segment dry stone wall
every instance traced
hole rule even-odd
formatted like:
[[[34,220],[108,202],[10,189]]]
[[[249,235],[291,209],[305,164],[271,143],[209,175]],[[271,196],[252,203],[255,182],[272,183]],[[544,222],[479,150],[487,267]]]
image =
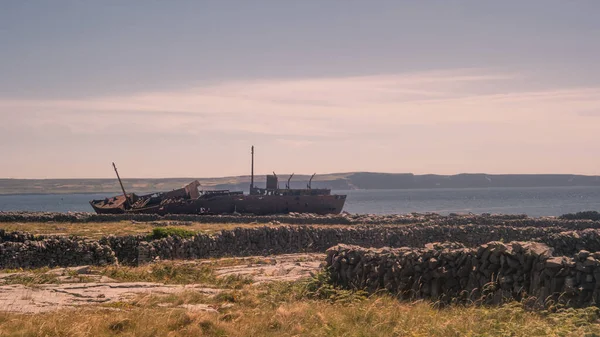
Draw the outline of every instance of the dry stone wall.
[[[138,265],[138,254],[139,246],[147,239],[143,236],[109,236],[100,239],[98,244],[105,246],[110,247],[114,255],[119,263],[125,265]],[[141,262],[150,261],[142,259]]]
[[[30,240],[34,240],[34,235],[30,234],[31,233],[19,232],[6,232],[4,229],[0,229],[0,243],[8,241],[13,242],[24,242]]]
[[[284,222],[290,224],[351,224],[353,219],[338,215],[327,215],[323,216],[310,214],[293,214],[264,216],[242,215],[189,215],[185,214],[169,215],[162,216],[150,214],[100,214],[81,212],[58,213],[52,212],[0,212],[0,223],[5,222],[68,222],[75,223],[98,222],[135,221],[142,222],[165,221],[176,221],[204,223],[237,223],[241,224],[254,223],[261,223]],[[398,216],[398,223],[413,223],[417,221],[417,218],[410,216]]]
[[[56,237],[37,240],[15,241],[5,241],[0,244],[0,269],[51,267],[63,267],[83,265],[97,265],[112,264],[117,261],[114,253],[111,247],[100,244],[96,241],[79,240],[65,237]]]
[[[440,303],[478,301],[486,303],[499,303],[505,300],[521,300],[525,297],[539,305],[552,305],[558,303],[569,306],[586,306],[600,304],[600,252],[592,253],[582,250],[573,257],[553,257],[551,248],[544,244],[531,242],[511,242],[507,244],[499,242],[492,242],[473,248],[464,248],[459,245],[431,244],[421,249],[407,248],[393,249],[389,248],[377,249],[346,245],[340,245],[330,248],[327,252],[326,264],[330,274],[332,282],[346,288],[363,289],[373,292],[384,289],[403,298],[417,299],[425,298],[442,302]]]
[[[6,232],[0,228],[0,269],[113,264],[137,265],[160,259],[186,259],[310,252],[327,252],[326,262],[333,282],[348,288],[365,289],[372,292],[384,289],[404,298],[427,298],[447,302],[466,302],[475,300],[487,303],[498,303],[508,299],[527,299],[541,305],[561,303],[571,306],[599,305],[600,297],[600,222],[589,220],[568,220],[553,218],[528,218],[524,216],[479,215],[441,216],[434,214],[393,215],[389,216],[360,215],[318,216],[302,214],[263,217],[247,216],[209,216],[99,215],[87,213],[0,213],[0,222],[54,221],[58,222],[147,221],[159,225],[172,224],[183,225],[193,222],[249,223],[270,223],[270,226],[225,230],[212,234],[200,233],[188,239],[173,236],[152,241],[146,236],[108,236],[96,241],[77,237],[39,236],[21,232]],[[304,224],[348,224],[352,226],[308,226]],[[278,222],[291,225],[272,226]]]
[[[532,241],[544,243],[552,247],[558,253],[568,256],[572,256],[581,250],[600,251],[600,231],[595,229],[565,231],[560,227],[524,227],[467,225],[461,226],[419,225],[389,226],[300,226],[271,226],[226,230],[213,234],[200,234],[188,239],[173,237],[150,241],[146,236],[111,236],[95,241],[72,237],[35,236],[19,232],[7,233],[0,229],[0,267],[10,268],[6,266],[28,268],[46,265],[55,266],[67,266],[81,264],[100,264],[118,261],[122,264],[135,265],[157,259],[188,259],[231,256],[241,256],[309,252],[324,252],[330,247],[340,244],[349,244],[370,247],[422,247],[431,242],[454,241],[470,248],[493,241]]]
[[[341,243],[372,247],[422,247],[431,242],[451,240],[471,247],[498,240],[506,242],[515,241],[534,241],[546,243],[562,254],[571,255],[581,250],[600,251],[600,232],[592,229],[580,231],[559,232],[560,228],[517,228],[501,226],[496,227],[467,225],[454,227],[435,226],[387,227],[377,226],[331,227],[290,226],[247,228],[240,228],[220,232],[212,235],[206,234],[199,234],[192,238],[184,239],[173,237],[149,241],[140,236],[109,237],[101,240],[101,243],[111,246],[120,262],[132,264],[142,263],[155,259],[188,259],[229,256],[241,256],[309,252],[324,252],[327,248]]]
[[[162,216],[146,214],[99,215],[94,213],[78,212],[61,213],[45,212],[0,212],[0,222],[70,222],[75,223],[98,222],[133,221],[145,222],[168,221],[206,223],[236,223],[243,224],[256,223],[263,224],[274,223],[297,224],[335,224],[358,225],[409,224],[421,224],[451,226],[459,226],[473,224],[484,226],[494,226],[501,225],[515,227],[561,227],[565,230],[572,230],[590,228],[600,229],[600,221],[584,220],[569,220],[552,217],[538,218],[530,218],[525,215],[456,215],[444,216],[433,213],[418,213],[395,215],[352,214],[328,215],[323,216],[319,215],[294,213],[282,215],[263,216],[243,215],[170,215]]]
[[[600,252],[600,230],[596,229],[583,229],[585,230],[569,231],[554,233],[539,238],[540,241],[545,243],[554,249],[555,254],[559,255],[572,256],[583,250],[594,252]]]

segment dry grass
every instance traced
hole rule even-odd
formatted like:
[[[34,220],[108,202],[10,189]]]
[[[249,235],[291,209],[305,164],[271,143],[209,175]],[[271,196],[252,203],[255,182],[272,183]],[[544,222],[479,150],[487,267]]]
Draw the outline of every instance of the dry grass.
[[[214,268],[237,263],[235,259],[220,259],[201,262],[175,262],[169,261],[138,267],[96,267],[91,272],[107,275],[122,281],[147,281],[184,284],[191,283],[203,283],[224,289],[214,296],[190,290],[174,294],[145,294],[126,302],[117,302],[37,314],[0,313],[0,336],[264,336],[600,336],[599,308],[561,310],[556,313],[526,310],[519,302],[497,307],[453,305],[439,310],[430,301],[402,302],[388,295],[374,295],[368,298],[364,293],[336,289],[327,283],[327,275],[321,272],[311,279],[293,282],[275,282],[256,285],[241,277],[217,278],[213,272]],[[202,305],[212,311],[192,310],[194,305]],[[46,269],[39,269],[34,276],[43,275]]]
[[[237,228],[275,227],[282,226],[278,224],[242,224],[220,223],[202,223],[194,222],[184,225],[173,225],[168,221],[143,222],[122,221],[118,222],[101,222],[79,223],[64,223],[42,222],[21,223],[15,222],[1,223],[0,228],[9,231],[22,231],[31,233],[35,235],[72,235],[94,239],[98,239],[111,234],[116,236],[129,235],[147,235],[160,224],[168,225],[169,227],[180,228],[201,233],[210,234],[223,230],[230,230]],[[317,227],[348,227],[348,225],[310,225]]]
[[[62,283],[59,277],[59,275],[47,273],[20,273],[9,275],[0,279],[0,285],[21,284],[27,286],[33,286],[41,284],[57,284]]]
[[[192,292],[162,296],[144,296],[130,303],[114,303],[105,306],[32,315],[0,313],[0,336],[252,336],[595,336],[600,334],[597,308],[564,311],[559,313],[529,312],[518,303],[499,307],[454,306],[443,309],[436,309],[428,302],[404,303],[387,296],[373,296],[367,299],[356,298],[350,301],[333,301],[308,297],[298,284],[278,283],[256,287],[247,286],[242,290],[232,290],[211,298]],[[179,307],[181,304],[206,303],[217,312],[196,312]]]
[[[123,221],[119,222],[82,223],[64,223],[42,222],[20,223],[16,222],[4,223],[0,224],[0,228],[9,231],[22,231],[31,233],[37,235],[73,235],[97,239],[110,234],[116,235],[143,234],[149,234],[152,229],[152,225],[145,223],[133,223],[130,221]]]
[[[217,277],[214,271],[215,267],[220,266],[219,262],[215,260],[214,264],[209,264],[185,263],[172,261],[163,262],[136,267],[117,266],[95,267],[91,269],[91,273],[107,276],[115,280],[125,282],[154,282],[168,284],[201,284],[223,288],[241,288],[243,285],[252,283],[251,279],[247,277],[235,275],[231,275],[224,277]]]
[[[46,267],[42,268],[25,270],[19,269],[10,269],[0,270],[0,285],[22,284],[28,286],[33,286],[42,284],[79,283],[89,282],[92,276],[106,276],[118,282],[152,282],[168,284],[202,284],[207,286],[223,288],[239,288],[252,282],[250,277],[238,275],[230,275],[223,277],[216,277],[215,268],[249,264],[265,264],[270,262],[265,259],[258,257],[211,259],[199,261],[165,261],[134,267],[113,265],[107,266],[92,266],[87,268],[86,274],[78,274],[76,270],[67,268],[63,269],[51,269]],[[68,276],[68,280],[63,279]]]
[[[168,261],[139,267],[92,267],[93,273],[105,275],[121,281],[146,281],[183,284],[200,283],[215,286],[226,290],[213,297],[193,291],[167,295],[143,295],[130,302],[120,302],[38,314],[0,313],[0,336],[269,336],[529,336],[600,336],[599,312],[597,308],[563,310],[557,313],[527,311],[519,302],[499,307],[471,306],[452,306],[439,310],[430,302],[406,303],[385,295],[378,295],[367,298],[363,294],[337,290],[315,281],[287,282],[276,282],[252,286],[248,280],[240,277],[216,278],[213,271],[215,267],[248,263],[269,263],[261,260],[217,259],[201,262]],[[1,224],[4,229],[29,231],[36,234],[70,234],[95,238],[111,233],[118,235],[151,233],[151,224],[126,222],[111,223],[67,224],[47,223]],[[18,281],[29,284],[57,282],[55,277],[45,276],[47,269],[41,269]],[[193,224],[182,228],[200,231],[211,231],[258,225]],[[204,304],[214,308],[217,312],[195,311],[179,307],[185,305]]]
[[[161,222],[148,223],[124,221],[118,222],[78,223],[61,223],[43,222],[21,223],[12,222],[0,224],[0,228],[9,231],[22,231],[31,233],[37,235],[72,235],[96,239],[106,236],[110,234],[118,236],[127,235],[146,235],[151,233],[153,228],[157,227],[156,224]],[[249,228],[267,226],[275,226],[277,225],[254,224],[195,223],[188,225],[181,225],[169,226],[204,233],[214,233],[221,230],[230,230],[238,227]]]

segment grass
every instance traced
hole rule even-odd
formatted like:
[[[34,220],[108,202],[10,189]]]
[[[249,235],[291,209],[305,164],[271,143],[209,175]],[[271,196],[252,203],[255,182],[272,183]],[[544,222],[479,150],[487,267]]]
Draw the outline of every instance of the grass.
[[[280,282],[227,291],[213,297],[190,291],[177,294],[141,296],[130,303],[112,303],[97,307],[88,307],[77,311],[67,310],[31,315],[8,313],[0,313],[0,336],[256,336],[508,336],[600,336],[599,313],[597,308],[571,309],[555,313],[527,311],[519,302],[497,307],[455,306],[439,309],[429,302],[401,302],[387,295],[376,295],[369,297],[359,295],[321,293],[315,287],[320,282],[304,282]],[[181,304],[208,304],[213,312],[185,310]]]
[[[68,277],[68,283],[80,283],[91,282],[93,279],[86,275],[80,274],[76,271],[71,269],[64,269],[59,272],[53,271],[47,267],[42,268],[32,269],[23,270],[25,269],[0,269],[2,272],[0,279],[0,285],[8,285],[19,284],[31,287],[42,284],[60,284],[65,282],[64,277]]]
[[[114,265],[101,267],[97,266],[90,267],[85,274],[79,274],[73,269],[53,270],[46,267],[35,269],[4,269],[0,275],[0,285],[21,284],[27,286],[33,286],[43,284],[80,283],[93,281],[92,275],[100,275],[109,277],[118,282],[152,282],[168,284],[203,284],[208,286],[229,289],[239,288],[253,282],[250,277],[235,275],[219,277],[215,274],[215,269],[219,267],[227,267],[244,264],[263,264],[270,263],[266,259],[255,257],[237,259],[233,258],[205,260],[201,262],[175,261],[163,261],[136,267],[120,266]],[[68,280],[63,279],[68,276]]]
[[[1,279],[0,280],[0,285],[21,284],[27,286],[32,286],[42,284],[57,284],[61,283],[59,275],[51,274],[32,273],[32,274],[26,273],[28,274],[17,274],[9,275]]]
[[[196,235],[198,232],[190,230],[182,227],[169,226],[167,227],[156,227],[152,229],[152,233],[149,235],[149,239],[153,240],[158,239],[165,238],[171,236],[177,236],[183,238],[190,238]]]
[[[330,285],[327,273],[318,273],[311,278],[293,282],[274,282],[255,285],[247,278],[239,277],[216,278],[214,268],[236,264],[234,259],[216,259],[200,262],[165,261],[138,267],[92,267],[90,273],[105,275],[120,281],[145,281],[178,284],[200,283],[219,288],[221,292],[212,296],[202,292],[187,290],[173,294],[144,294],[130,300],[36,314],[27,314],[0,312],[0,336],[261,336],[529,336],[600,336],[599,309],[594,307],[583,309],[560,309],[556,312],[528,310],[525,304],[515,302],[500,306],[454,305],[442,308],[429,301],[403,302],[389,295],[379,294],[369,296],[365,293],[338,289]],[[30,272],[33,278],[48,274],[46,267]],[[191,310],[195,305],[201,305],[211,311]],[[261,262],[247,259],[242,261],[254,263]],[[67,269],[66,274],[75,273]]]
[[[94,239],[98,239],[111,234],[116,236],[131,235],[150,235],[155,228],[164,228],[155,226],[161,222],[146,223],[142,222],[121,221],[119,222],[77,223],[61,223],[41,222],[23,223],[13,222],[0,224],[0,228],[9,231],[22,231],[31,233],[35,235],[72,235]],[[265,224],[235,224],[211,223],[207,224],[203,223],[191,223],[190,225],[178,226],[168,226],[174,228],[180,228],[184,230],[192,232],[213,233],[223,230],[230,230],[239,227],[243,227],[248,228],[265,226]]]
[[[91,268],[93,273],[106,276],[121,282],[153,282],[169,284],[203,284],[223,288],[240,288],[247,284],[252,283],[251,279],[247,277],[232,275],[224,277],[217,277],[213,270],[216,265],[174,262],[169,260],[164,262],[135,267],[116,266],[98,267]]]
[[[249,263],[269,263],[268,259],[259,258],[233,259],[209,259],[201,262],[166,261],[137,267],[110,266],[90,268],[91,273],[104,275],[123,282],[144,281],[177,284],[199,283],[222,289],[216,296],[189,290],[174,294],[145,294],[131,300],[37,314],[27,314],[0,312],[0,336],[249,336],[528,336],[600,336],[599,309],[594,307],[582,309],[560,309],[556,312],[528,310],[526,305],[515,302],[500,306],[453,305],[441,308],[428,301],[403,302],[384,294],[368,296],[364,293],[337,289],[329,285],[326,274],[320,273],[311,279],[293,282],[274,282],[255,285],[247,278],[238,276],[216,277],[214,268]],[[53,223],[1,224],[4,229],[29,231],[35,234],[65,234],[97,238],[109,233],[117,235],[133,234],[150,235],[154,227],[150,224],[125,221],[112,223],[95,223],[61,224]],[[48,267],[22,273],[18,270],[3,270],[16,275],[3,278],[1,282],[18,283],[30,285],[61,282],[56,274],[48,273]],[[213,232],[219,230],[263,225],[217,224],[193,224],[185,226],[174,226],[190,232]],[[181,305],[209,305],[213,312],[187,310]]]
[[[163,228],[162,224],[170,224],[170,221],[141,222],[123,221],[118,222],[63,223],[43,222],[22,223],[16,222],[1,223],[0,227],[8,232],[15,231],[22,231],[31,233],[35,235],[63,235],[67,236],[71,235],[93,239],[98,239],[110,234],[115,236],[132,235],[152,235],[153,230]],[[278,227],[282,225],[260,224],[244,224],[222,223],[204,223],[192,222],[188,225],[170,225],[166,228],[174,228],[183,232],[188,232],[212,234],[222,230],[231,230],[238,227],[245,228],[252,228],[268,226],[271,227]],[[330,228],[339,227],[348,227],[348,225],[313,225],[316,227],[326,227]]]
[[[1,228],[7,231],[22,231],[31,233],[35,235],[72,235],[97,239],[110,234],[119,236],[124,235],[148,235],[152,229],[151,224],[141,223],[134,223],[130,221],[122,221],[120,222],[81,223],[63,223],[41,222],[22,223],[14,222],[0,224]]]

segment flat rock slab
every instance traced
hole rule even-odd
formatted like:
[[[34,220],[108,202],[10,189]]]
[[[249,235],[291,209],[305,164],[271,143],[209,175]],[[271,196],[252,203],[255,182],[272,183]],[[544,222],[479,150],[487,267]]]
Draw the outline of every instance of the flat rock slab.
[[[221,289],[209,288],[204,285],[167,285],[159,283],[143,282],[118,282],[105,276],[93,274],[88,266],[50,269],[47,274],[55,275],[62,284],[45,284],[30,286],[15,284],[0,285],[0,311],[31,313],[44,312],[66,308],[74,308],[81,305],[90,305],[123,301],[128,301],[141,294],[167,294],[190,290],[211,295],[219,293]],[[309,277],[311,272],[317,272],[325,258],[325,254],[284,254],[266,257],[262,256],[235,258],[234,265],[225,267],[215,267],[215,272],[218,277],[225,277],[229,275],[242,275],[252,278],[255,284],[274,281],[294,281],[305,277]],[[0,273],[0,283],[12,277],[35,275],[30,272],[25,271],[17,273]],[[192,311],[209,311],[214,310],[203,303],[185,308]],[[216,263],[214,260],[181,261],[180,262],[200,265]],[[85,277],[85,282],[81,281],[80,277]]]
[[[264,263],[252,263],[245,265],[239,265],[217,268],[214,272],[220,277],[224,277],[230,275],[241,275],[250,277],[254,280],[254,284],[258,284],[266,282],[279,281],[294,281],[305,277],[309,277],[311,272],[317,272],[320,268],[321,263],[325,260],[325,254],[286,254],[269,257]]]
[[[201,292],[211,295],[217,294],[221,290],[212,288],[207,288],[200,285],[168,285],[146,282],[133,282],[129,283],[90,283],[41,285],[33,287],[29,287],[21,285],[10,285],[0,286],[0,311],[31,313],[38,313],[82,305],[98,304],[130,300],[140,294],[167,294],[190,290]]]

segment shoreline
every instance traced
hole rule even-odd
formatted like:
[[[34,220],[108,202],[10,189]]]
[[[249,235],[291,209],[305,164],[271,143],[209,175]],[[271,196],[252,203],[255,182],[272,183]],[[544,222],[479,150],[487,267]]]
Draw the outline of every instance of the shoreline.
[[[431,212],[416,212],[400,214],[353,214],[344,212],[340,214],[320,215],[308,213],[297,213],[266,215],[253,215],[249,214],[239,215],[230,214],[216,215],[175,214],[161,216],[154,214],[98,214],[91,212],[52,212],[20,211],[0,211],[0,223],[5,222],[70,222],[74,223],[130,221],[137,222],[153,222],[165,220],[174,221],[182,221],[204,223],[259,223],[308,224],[339,224],[343,225],[362,224],[409,224],[434,222],[439,223],[464,223],[473,222],[496,223],[510,221],[543,222],[553,221],[557,222],[574,221],[600,221],[600,213],[594,210],[573,213],[569,213],[558,216],[547,216],[533,217],[526,214],[499,214],[483,213],[479,214],[469,213],[451,213],[447,215]]]
[[[343,189],[330,189],[335,192],[351,192],[388,191],[441,191],[464,190],[525,190],[566,189],[574,188],[577,189],[600,189],[600,186],[580,185],[551,185],[547,186],[510,186],[506,187],[496,186],[457,187],[422,187],[400,188],[365,188]],[[0,197],[5,196],[26,196],[30,195],[35,196],[64,195],[82,195],[105,194],[118,194],[123,193],[119,190],[115,190],[113,191],[62,191],[40,192],[31,192],[17,193],[11,192],[5,193],[0,190]],[[139,190],[133,192],[137,194],[146,194],[158,192],[154,190]],[[208,190],[215,190],[213,189],[205,189]],[[245,189],[240,189],[245,192]]]

